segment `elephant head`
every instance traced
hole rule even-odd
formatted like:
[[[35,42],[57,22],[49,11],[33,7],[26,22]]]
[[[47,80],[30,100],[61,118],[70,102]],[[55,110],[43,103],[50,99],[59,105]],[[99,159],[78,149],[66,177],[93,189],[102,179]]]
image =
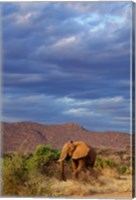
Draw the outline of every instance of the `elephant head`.
[[[63,148],[62,149],[60,157],[58,161],[60,163],[60,167],[61,177],[64,181],[65,180],[64,173],[64,160],[67,158],[72,158],[72,160],[77,160],[83,158],[88,156],[86,155],[88,155],[90,151],[90,147],[88,145],[81,141],[77,141],[77,142],[70,141],[70,142],[64,144]]]

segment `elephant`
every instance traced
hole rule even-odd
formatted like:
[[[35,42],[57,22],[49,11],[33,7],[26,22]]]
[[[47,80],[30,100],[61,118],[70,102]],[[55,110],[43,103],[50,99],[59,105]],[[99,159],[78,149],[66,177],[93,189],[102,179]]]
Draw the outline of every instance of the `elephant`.
[[[93,168],[96,158],[96,152],[94,148],[92,147],[91,147],[84,142],[82,141],[70,141],[66,143],[65,143],[62,149],[60,157],[58,161],[59,163],[60,172],[61,180],[66,180],[64,172],[64,160],[68,158],[70,158],[72,162],[72,167],[74,178],[78,178],[79,177],[79,173],[83,170],[87,170],[88,169]]]

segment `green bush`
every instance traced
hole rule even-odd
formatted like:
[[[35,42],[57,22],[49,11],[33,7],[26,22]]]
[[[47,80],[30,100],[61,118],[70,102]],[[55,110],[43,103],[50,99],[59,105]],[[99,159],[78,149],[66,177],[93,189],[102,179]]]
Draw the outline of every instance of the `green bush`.
[[[37,146],[35,153],[34,151],[34,156],[37,157],[39,157],[44,156],[45,160],[54,160],[55,161],[59,159],[60,152],[57,150],[52,149],[52,147],[49,143],[49,145],[42,146],[42,145]]]
[[[102,170],[100,169],[106,168],[108,167],[112,169],[112,168],[116,169],[119,174],[129,174],[130,172],[130,170],[128,166],[124,166],[123,164],[115,162],[114,160],[110,159],[104,159],[100,157],[97,157],[95,164],[95,166],[96,168]]]
[[[104,168],[110,165],[111,161],[98,157],[97,158],[95,163],[95,167],[98,168]]]
[[[38,178],[40,174],[44,174],[43,178],[47,176],[44,175],[54,175],[54,173],[57,173],[55,162],[59,159],[60,152],[57,150],[53,150],[51,146],[52,145],[47,145],[43,146],[39,145],[41,146],[37,146],[36,151],[32,154],[18,155],[20,154],[5,155],[3,159],[2,160],[2,180],[3,190],[2,188],[3,195],[20,195],[21,191],[25,188],[27,192],[26,184],[25,186],[25,184],[30,181],[31,183],[32,179],[34,179],[38,180]],[[30,185],[29,187],[33,188],[32,193],[36,193],[34,192],[35,184],[33,184],[32,187]],[[36,179],[35,174],[39,174]]]
[[[11,157],[7,157],[2,160],[2,184],[3,188],[2,192],[6,195],[10,194],[11,195],[19,195],[20,185],[23,185],[28,178],[28,172],[25,161],[20,155],[16,154],[15,155]]]
[[[44,146],[41,145],[37,146],[36,150],[31,158],[29,159],[27,164],[28,168],[29,171],[35,169],[41,172],[42,173],[46,172],[45,171],[45,167],[46,168],[52,163],[56,162],[59,158],[60,152],[57,150],[52,149],[51,145],[46,145]]]
[[[114,160],[110,159],[108,160],[106,160],[107,166],[111,167],[112,168],[116,166],[116,164]]]
[[[117,170],[119,173],[120,174],[125,174],[129,172],[129,171],[128,167],[120,165],[121,164],[118,164],[117,169]]]

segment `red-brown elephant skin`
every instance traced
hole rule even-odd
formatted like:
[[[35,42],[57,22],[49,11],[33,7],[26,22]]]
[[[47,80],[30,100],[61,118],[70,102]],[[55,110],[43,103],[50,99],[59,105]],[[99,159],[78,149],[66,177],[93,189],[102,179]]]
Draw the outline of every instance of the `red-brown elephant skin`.
[[[82,170],[86,170],[90,168],[93,168],[96,158],[96,151],[91,147],[84,142],[82,141],[74,141],[76,142],[71,141],[66,143],[65,143],[62,149],[60,157],[58,161],[59,163],[61,178],[62,180],[66,180],[64,172],[64,160],[69,157],[70,159],[71,157],[72,165],[72,166],[74,178],[78,178],[79,175]]]

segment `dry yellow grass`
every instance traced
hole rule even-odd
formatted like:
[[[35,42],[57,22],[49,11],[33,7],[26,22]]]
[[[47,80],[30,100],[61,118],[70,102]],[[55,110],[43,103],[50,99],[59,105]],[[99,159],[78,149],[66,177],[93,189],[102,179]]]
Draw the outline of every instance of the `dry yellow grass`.
[[[20,187],[19,192],[19,196],[24,196],[55,197],[71,197],[76,198],[91,197],[100,198],[104,197],[108,195],[108,198],[113,198],[114,196],[119,197],[121,194],[125,198],[131,197],[132,189],[132,177],[129,173],[129,175],[125,175],[119,176],[114,170],[113,172],[109,170],[104,170],[102,174],[98,176],[92,176],[88,177],[88,175],[82,174],[82,177],[80,177],[80,180],[69,179],[66,181],[61,181],[54,177],[50,178],[51,177],[44,177],[40,175],[36,174],[36,178],[35,178],[34,174],[32,175],[30,179],[31,181],[25,183],[26,186]],[[37,178],[38,175],[39,178]]]
[[[82,174],[82,178],[81,176],[79,180],[68,179],[67,181],[61,181],[55,178],[47,178],[40,180],[38,184],[37,185],[38,191],[36,191],[36,195],[40,196],[40,195],[44,196],[53,197],[75,197],[80,198],[87,197],[91,197],[95,195],[96,199],[97,197],[104,197],[102,196],[107,194],[109,195],[107,196],[112,198],[115,193],[117,198],[117,194],[124,194],[124,196],[122,196],[127,198],[131,196],[132,188],[132,178],[131,174],[127,175],[119,176],[116,172],[109,169],[105,170],[104,169],[102,174],[97,176],[98,177],[90,177],[89,178],[87,174]],[[26,193],[26,190],[21,192]]]
[[[78,180],[74,180],[70,179],[66,181],[59,181],[56,179],[52,179],[51,190],[53,195],[58,197],[62,196],[71,197],[82,197],[89,196],[91,197],[94,193],[97,198],[97,193],[99,197],[101,193],[102,194],[110,194],[111,192],[111,199],[113,193],[119,193],[130,192],[131,195],[132,187],[132,176],[130,175],[118,176],[114,171],[113,173],[109,170],[107,170],[101,175],[97,178],[93,177],[90,177],[90,181]]]

